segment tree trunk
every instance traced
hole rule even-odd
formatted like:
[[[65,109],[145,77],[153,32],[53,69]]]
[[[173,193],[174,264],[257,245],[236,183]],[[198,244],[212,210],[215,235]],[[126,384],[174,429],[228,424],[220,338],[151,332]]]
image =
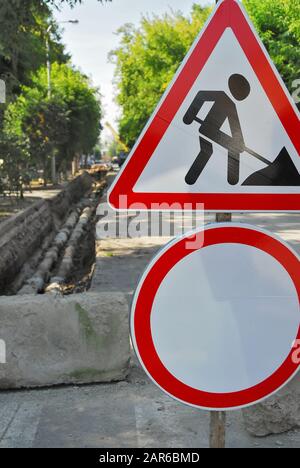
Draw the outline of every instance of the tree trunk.
[[[72,162],[72,176],[74,176],[78,173],[79,163],[79,156],[77,155],[76,154]]]

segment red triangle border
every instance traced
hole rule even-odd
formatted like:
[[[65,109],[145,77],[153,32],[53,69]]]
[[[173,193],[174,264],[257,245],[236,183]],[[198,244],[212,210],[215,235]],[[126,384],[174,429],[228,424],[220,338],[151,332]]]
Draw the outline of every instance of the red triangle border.
[[[226,28],[230,27],[237,38],[273,107],[297,151],[300,157],[300,121],[299,114],[291,102],[288,93],[275,68],[269,60],[260,41],[253,30],[242,8],[236,0],[223,0],[216,9],[214,13],[168,92],[159,106],[126,164],[113,186],[108,196],[108,202],[114,209],[123,210],[152,210],[154,205],[165,204],[169,206],[161,209],[170,210],[170,206],[175,203],[181,206],[188,205],[190,209],[199,209],[199,204],[204,204],[204,211],[300,211],[300,194],[271,194],[185,193],[150,193],[134,192],[133,188],[191,88],[215,48]]]

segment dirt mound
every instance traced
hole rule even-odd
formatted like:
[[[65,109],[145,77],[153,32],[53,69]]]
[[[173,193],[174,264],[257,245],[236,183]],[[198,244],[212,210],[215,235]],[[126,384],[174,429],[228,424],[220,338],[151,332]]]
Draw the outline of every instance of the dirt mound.
[[[245,180],[242,185],[245,186],[300,186],[300,176],[297,169],[292,160],[286,148],[283,148],[277,158],[267,167],[254,173]]]

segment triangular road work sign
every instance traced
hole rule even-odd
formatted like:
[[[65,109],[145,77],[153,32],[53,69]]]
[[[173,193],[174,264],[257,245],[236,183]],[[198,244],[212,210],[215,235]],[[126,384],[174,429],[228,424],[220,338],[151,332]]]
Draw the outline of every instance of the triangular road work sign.
[[[110,191],[108,198],[110,205],[116,209],[143,210],[203,209],[207,211],[300,211],[300,117],[297,109],[242,6],[235,0],[223,0],[218,5],[188,54],[132,151]]]

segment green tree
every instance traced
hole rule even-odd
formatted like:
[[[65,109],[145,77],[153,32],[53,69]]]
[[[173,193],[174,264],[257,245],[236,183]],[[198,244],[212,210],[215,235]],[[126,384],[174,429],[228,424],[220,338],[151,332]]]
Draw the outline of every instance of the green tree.
[[[34,0],[0,0],[0,78],[5,80],[7,86],[8,96],[8,101],[20,92],[21,85],[30,85],[30,78],[40,67],[46,63],[46,33],[49,23],[53,23],[52,34],[50,39],[52,59],[61,62],[66,62],[69,58],[64,52],[64,47],[60,42],[61,38],[59,32],[58,27],[55,23],[50,8],[45,3]]]
[[[258,31],[260,36],[272,58],[282,77],[290,91],[292,91],[292,84],[295,79],[299,78],[300,66],[300,4],[299,0],[244,0],[244,4]]]
[[[69,65],[55,63],[52,66],[52,95],[65,105],[68,110],[68,138],[60,149],[58,156],[58,164],[60,168],[73,159],[83,154],[90,154],[98,141],[101,129],[100,122],[102,116],[101,109],[100,97],[96,88],[91,85],[87,77],[80,72]],[[47,78],[45,69],[41,69],[33,80],[33,85],[43,94],[47,93]]]
[[[49,172],[51,156],[57,154],[57,170],[65,170],[72,159],[82,154],[87,154],[91,152],[98,140],[100,131],[101,107],[97,92],[90,84],[87,78],[69,65],[61,64],[54,64],[52,70],[52,91],[50,100],[48,95],[46,72],[44,68],[32,77],[32,87],[23,87],[21,94],[14,103],[10,104],[6,112],[4,133],[13,136],[21,141],[28,141],[31,163],[43,168],[45,181]]]
[[[43,168],[44,179],[45,185],[49,176],[51,157],[54,153],[59,153],[60,149],[68,140],[68,109],[65,103],[55,96],[50,99],[41,95],[38,89],[24,88],[21,96],[12,104],[8,108],[6,114],[6,120],[4,130],[4,142],[7,137],[14,138],[18,147],[20,141],[26,141],[30,158],[30,163],[31,167]],[[4,161],[7,161],[7,153],[4,151]]]
[[[0,140],[0,155],[5,155],[5,159],[0,159],[0,194],[8,193],[8,195],[14,194],[18,197],[23,198],[23,186],[28,181],[29,169],[29,156],[25,142],[20,142],[19,139],[11,135],[4,135]]]
[[[212,8],[206,7],[194,6],[190,20],[179,13],[168,14],[161,18],[156,16],[152,18],[143,17],[140,27],[136,28],[129,23],[118,31],[121,41],[120,47],[111,53],[111,59],[116,65],[117,101],[122,109],[122,116],[118,126],[121,138],[128,146],[132,146],[148,119],[190,47],[197,34],[202,27]]]
[[[82,0],[0,0],[0,78],[6,81],[9,98],[19,93],[21,85],[29,85],[31,73],[37,71],[46,60],[46,51],[45,44],[48,25],[53,24],[50,41],[52,60],[62,63],[66,63],[70,57],[64,51],[58,26],[54,20],[52,9],[59,8],[64,4],[74,7],[77,4],[83,3]],[[112,0],[97,0],[101,3]]]
[[[201,28],[212,8],[194,5],[191,14],[191,18],[185,18],[179,13],[166,15],[162,17],[143,18],[139,27],[128,24],[121,28],[118,33],[121,41],[120,47],[111,53],[111,59],[116,65],[115,79],[117,94],[117,101],[122,111],[119,127],[120,136],[129,146],[133,145],[147,121]],[[244,0],[244,4],[274,62],[291,92],[293,81],[299,77],[300,63],[300,0]]]
[[[1,162],[0,187],[4,179],[13,181],[12,173],[14,169],[18,174],[23,166],[24,172],[28,165],[35,163],[43,166],[46,174],[51,152],[55,151],[58,156],[58,163],[62,165],[76,152],[87,151],[96,143],[99,134],[100,106],[96,93],[89,84],[87,79],[81,75],[81,90],[79,84],[79,72],[65,70],[65,78],[68,74],[69,95],[62,98],[63,90],[54,94],[50,101],[47,97],[45,72],[38,72],[41,68],[45,69],[46,57],[46,37],[48,26],[52,25],[50,41],[51,62],[58,62],[54,67],[54,74],[59,65],[66,64],[70,57],[64,51],[58,26],[54,20],[52,9],[65,3],[73,7],[82,0],[0,0],[0,78],[6,82],[8,110],[6,105],[0,104],[0,158]],[[77,82],[72,88],[69,81],[73,79]],[[1,128],[6,120],[5,129]],[[6,171],[11,167],[10,174]],[[21,180],[19,176],[14,180]]]

